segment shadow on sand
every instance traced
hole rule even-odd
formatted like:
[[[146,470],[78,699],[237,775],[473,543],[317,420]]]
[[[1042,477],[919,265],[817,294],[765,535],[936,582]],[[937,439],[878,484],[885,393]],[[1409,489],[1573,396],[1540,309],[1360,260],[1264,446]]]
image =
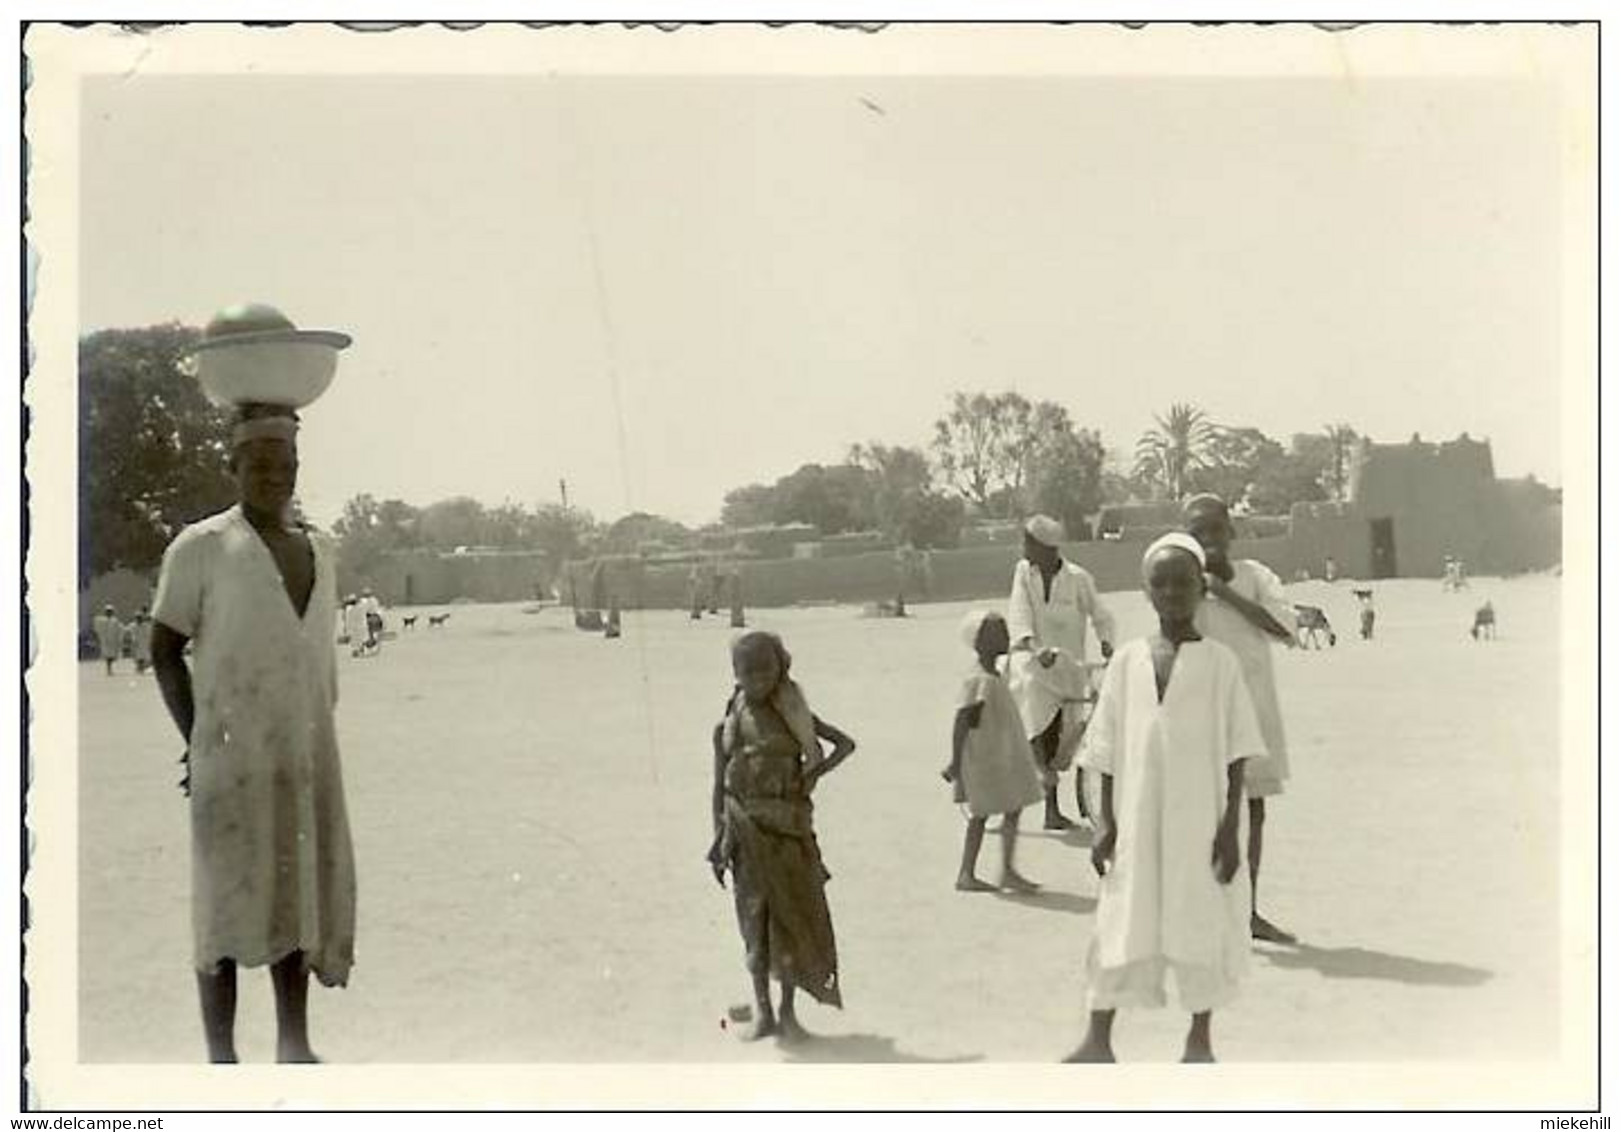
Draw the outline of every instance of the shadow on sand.
[[[1494,977],[1490,971],[1457,963],[1426,960],[1356,947],[1322,948],[1307,944],[1260,951],[1272,965],[1288,969],[1312,969],[1329,978],[1379,979],[1417,985],[1466,987],[1479,985]]]
[[[909,1053],[897,1048],[896,1039],[868,1033],[823,1036],[815,1035],[800,1043],[780,1046],[786,1061],[800,1063],[929,1063],[948,1064],[984,1061],[984,1054],[950,1057],[930,1057]]]
[[[994,894],[997,899],[1037,909],[1080,915],[1088,915],[1095,912],[1097,903],[1095,898],[1074,893],[1045,889],[1036,893],[1026,894],[999,891]]]

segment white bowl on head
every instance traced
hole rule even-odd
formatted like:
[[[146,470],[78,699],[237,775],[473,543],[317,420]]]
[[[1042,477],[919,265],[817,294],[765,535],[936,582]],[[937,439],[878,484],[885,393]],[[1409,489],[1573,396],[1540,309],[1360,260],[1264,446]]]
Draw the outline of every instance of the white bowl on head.
[[[206,395],[217,404],[230,405],[250,402],[304,408],[324,393],[334,378],[339,350],[331,343],[313,339],[283,340],[229,341],[208,344],[196,350],[194,360],[197,377]]]

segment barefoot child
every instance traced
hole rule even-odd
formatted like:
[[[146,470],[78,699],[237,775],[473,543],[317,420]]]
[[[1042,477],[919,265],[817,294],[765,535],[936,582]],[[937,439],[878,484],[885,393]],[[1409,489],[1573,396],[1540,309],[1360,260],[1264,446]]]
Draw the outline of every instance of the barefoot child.
[[[1183,506],[1187,532],[1200,542],[1207,560],[1206,586],[1209,599],[1200,603],[1196,626],[1202,635],[1227,646],[1237,655],[1267,749],[1245,767],[1248,812],[1247,850],[1252,908],[1249,928],[1254,939],[1272,943],[1295,944],[1296,936],[1267,920],[1258,910],[1258,882],[1261,865],[1268,797],[1282,795],[1289,772],[1287,748],[1271,653],[1274,646],[1296,647],[1298,624],[1294,607],[1288,600],[1276,575],[1258,560],[1230,558],[1229,549],[1235,533],[1226,504],[1213,494],[1191,497]]]
[[[1000,887],[1017,892],[1033,892],[1039,887],[1018,873],[1013,866],[1020,809],[1042,799],[1043,789],[1018,709],[996,663],[1010,648],[1006,621],[994,612],[978,610],[969,612],[960,626],[963,640],[977,655],[977,664],[962,686],[953,728],[951,761],[941,775],[954,786],[954,801],[968,804],[970,814],[956,889],[973,892],[994,891],[995,887],[976,878],[975,869],[989,814],[1003,814],[1000,830],[1003,857]]]
[[[738,921],[753,985],[757,1015],[744,1037],[750,1041],[776,1033],[789,1042],[806,1037],[793,1008],[796,987],[827,1005],[842,1006],[834,934],[823,888],[828,878],[813,831],[811,794],[817,782],[854,752],[855,742],[843,732],[813,715],[799,686],[789,677],[790,657],[778,636],[755,630],[738,637],[731,648],[736,690],[713,734],[715,768],[712,810],[715,832],[708,859],[719,883],[730,868]],[[774,1012],[768,985],[773,974],[781,986],[780,1009]],[[832,742],[832,754],[825,754],[820,741]]]
[[[1069,1061],[1112,1061],[1111,1030],[1117,1007],[1164,1006],[1166,970],[1174,971],[1180,1003],[1192,1016],[1183,1061],[1211,1061],[1210,1014],[1234,998],[1248,959],[1248,887],[1239,871],[1239,827],[1245,759],[1266,752],[1238,660],[1228,648],[1197,633],[1193,617],[1202,600],[1204,556],[1197,540],[1177,532],[1154,542],[1143,559],[1144,581],[1160,623],[1158,633],[1120,648],[1108,669],[1083,750],[1082,766],[1101,775],[1101,819],[1091,855],[1100,883],[1095,934],[1087,954],[1089,1026],[1084,1042]]]

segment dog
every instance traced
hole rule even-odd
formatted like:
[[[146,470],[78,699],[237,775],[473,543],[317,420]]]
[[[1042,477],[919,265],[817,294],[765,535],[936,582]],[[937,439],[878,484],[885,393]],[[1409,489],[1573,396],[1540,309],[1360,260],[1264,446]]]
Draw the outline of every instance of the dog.
[[[1474,619],[1470,632],[1471,637],[1476,640],[1495,639],[1495,611],[1489,599],[1475,611]]]
[[[1302,648],[1309,647],[1321,649],[1321,641],[1325,636],[1330,647],[1337,643],[1337,638],[1327,617],[1321,608],[1309,605],[1295,604],[1297,644]]]
[[[404,630],[409,630],[413,629],[418,619],[418,615],[403,616],[401,622]]]
[[[430,628],[443,626],[451,615],[449,612],[439,614],[429,615],[428,622]]]

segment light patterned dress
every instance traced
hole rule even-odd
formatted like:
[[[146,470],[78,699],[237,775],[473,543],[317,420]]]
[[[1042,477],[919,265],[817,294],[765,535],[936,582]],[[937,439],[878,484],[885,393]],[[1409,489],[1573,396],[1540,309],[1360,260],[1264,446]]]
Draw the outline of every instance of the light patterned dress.
[[[955,782],[954,801],[967,804],[970,813],[977,817],[1014,812],[1042,799],[1042,784],[1031,745],[1026,737],[1019,712],[1003,677],[988,672],[976,664],[961,686],[956,705],[959,709],[981,704],[978,725],[968,731],[959,774]]]
[[[274,962],[302,950],[314,974],[327,986],[346,983],[354,954],[356,881],[335,730],[336,673],[329,631],[336,611],[333,555],[325,540],[311,532],[315,580],[304,615],[297,615],[271,552],[237,506],[185,528],[165,553],[153,617],[194,642],[192,673],[196,711],[190,746],[194,956],[198,970],[213,970],[222,958],[250,967]]]

